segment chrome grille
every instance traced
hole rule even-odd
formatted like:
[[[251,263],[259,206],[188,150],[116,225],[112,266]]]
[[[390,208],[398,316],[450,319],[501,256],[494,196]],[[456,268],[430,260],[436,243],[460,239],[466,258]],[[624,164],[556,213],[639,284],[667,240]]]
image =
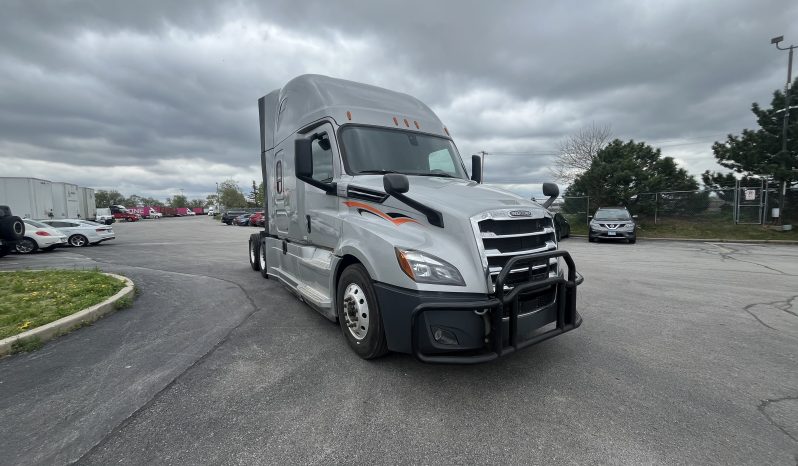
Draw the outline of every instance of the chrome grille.
[[[500,211],[487,213],[473,220],[475,231],[481,241],[482,250],[487,268],[491,287],[493,287],[500,271],[512,257],[539,252],[556,249],[555,233],[551,219],[543,216],[543,212],[539,211],[540,218],[525,218],[511,217]],[[557,259],[519,262],[518,261],[505,280],[505,289],[511,289],[516,284],[532,280],[538,280],[546,278],[552,270],[556,273]]]

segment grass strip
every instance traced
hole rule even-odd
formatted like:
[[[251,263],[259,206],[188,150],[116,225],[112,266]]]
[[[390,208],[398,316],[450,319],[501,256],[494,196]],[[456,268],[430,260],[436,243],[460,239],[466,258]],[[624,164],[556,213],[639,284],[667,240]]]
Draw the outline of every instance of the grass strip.
[[[125,286],[124,282],[96,271],[77,271],[54,270],[50,271],[28,271],[0,272],[0,340],[46,324],[67,316],[99,303],[119,292]]]

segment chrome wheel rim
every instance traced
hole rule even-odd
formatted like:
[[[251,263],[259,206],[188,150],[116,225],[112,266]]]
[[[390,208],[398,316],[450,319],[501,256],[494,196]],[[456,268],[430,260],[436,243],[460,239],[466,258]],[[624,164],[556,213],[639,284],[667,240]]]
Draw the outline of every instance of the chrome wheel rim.
[[[70,244],[76,247],[80,247],[85,245],[86,241],[86,239],[81,236],[75,236],[70,239]]]
[[[34,248],[33,247],[32,241],[27,239],[24,239],[17,243],[16,248],[17,252],[22,253],[28,253],[32,252]]]
[[[251,242],[250,243],[249,254],[250,258],[250,262],[251,264],[255,264],[256,260],[255,253],[255,243]]]
[[[357,340],[362,340],[368,335],[370,313],[366,295],[360,287],[354,283],[350,283],[345,290],[343,300],[343,312],[346,325],[351,335]]]

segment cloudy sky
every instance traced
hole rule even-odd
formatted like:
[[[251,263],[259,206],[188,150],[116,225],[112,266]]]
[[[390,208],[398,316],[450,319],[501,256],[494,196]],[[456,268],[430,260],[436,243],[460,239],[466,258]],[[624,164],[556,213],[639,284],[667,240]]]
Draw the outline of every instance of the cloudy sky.
[[[520,193],[534,193],[549,176],[547,167],[560,139],[591,123],[610,124],[615,137],[653,143],[695,173],[719,168],[712,159],[711,142],[754,125],[749,105],[755,101],[767,103],[786,78],[786,55],[769,44],[770,37],[784,35],[786,41],[798,44],[798,1],[713,1],[540,2],[324,1],[55,1],[5,0],[0,19],[0,176],[30,176],[162,198],[184,191],[189,197],[203,197],[215,190],[215,182],[234,177],[244,188],[260,175],[256,99],[302,73],[317,73],[369,83],[414,95],[432,107],[450,129],[464,158],[477,151],[523,154],[487,156],[485,181],[502,184]]]

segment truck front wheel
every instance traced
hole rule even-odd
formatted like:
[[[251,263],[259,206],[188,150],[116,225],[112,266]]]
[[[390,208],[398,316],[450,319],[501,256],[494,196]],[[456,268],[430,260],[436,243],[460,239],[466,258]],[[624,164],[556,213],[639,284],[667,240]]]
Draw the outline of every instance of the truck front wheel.
[[[350,347],[363,359],[375,359],[387,353],[387,344],[378,303],[372,285],[372,281],[364,267],[359,264],[352,264],[343,271],[338,283],[336,297],[336,305],[339,322],[343,333]]]

